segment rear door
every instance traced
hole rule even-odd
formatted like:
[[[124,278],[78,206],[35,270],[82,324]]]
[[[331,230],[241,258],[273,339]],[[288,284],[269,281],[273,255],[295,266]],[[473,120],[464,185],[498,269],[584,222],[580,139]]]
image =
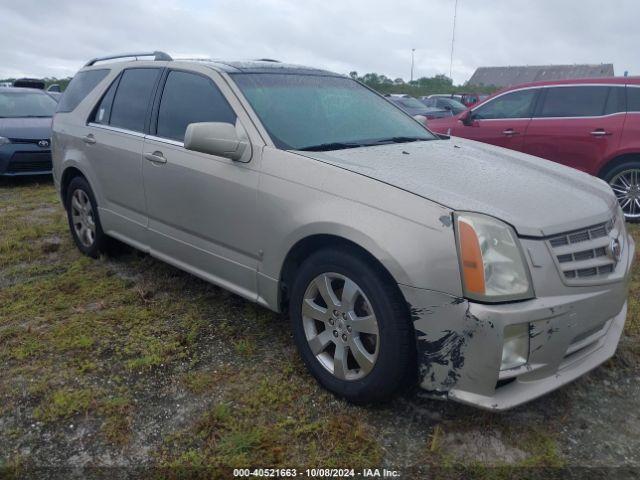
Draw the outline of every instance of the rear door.
[[[525,138],[524,152],[550,160],[596,175],[606,159],[617,149],[620,142],[625,119],[625,92],[624,85],[563,85],[544,88]]]
[[[149,220],[149,240],[152,253],[168,262],[176,264],[241,295],[255,299],[259,236],[256,227],[257,190],[259,177],[256,159],[243,163],[221,157],[185,150],[183,144],[186,128],[190,123],[215,122],[236,123],[237,115],[220,89],[227,88],[222,82],[216,83],[208,76],[199,72],[170,69],[160,90],[152,118],[151,133],[145,140],[143,170]]]
[[[100,101],[89,122],[89,133],[84,139],[95,176],[101,197],[99,203],[101,221],[106,232],[117,236],[121,236],[142,248],[145,243],[147,218],[142,172],[142,152],[145,132],[153,94],[160,76],[161,68],[132,68],[124,70],[118,78],[114,81]]]
[[[468,126],[459,121],[451,131],[452,135],[458,136],[515,150],[522,150],[524,143],[524,137],[530,122],[532,113],[539,90],[535,89],[525,89],[505,93],[471,110],[471,120]]]

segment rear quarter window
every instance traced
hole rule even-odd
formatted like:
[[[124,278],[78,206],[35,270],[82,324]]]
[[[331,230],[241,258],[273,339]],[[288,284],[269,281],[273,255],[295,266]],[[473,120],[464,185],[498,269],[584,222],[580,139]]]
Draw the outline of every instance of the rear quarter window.
[[[73,111],[79,104],[97,85],[101,81],[106,77],[110,70],[108,69],[99,69],[80,72],[75,75],[62,95],[55,112],[64,113]]]

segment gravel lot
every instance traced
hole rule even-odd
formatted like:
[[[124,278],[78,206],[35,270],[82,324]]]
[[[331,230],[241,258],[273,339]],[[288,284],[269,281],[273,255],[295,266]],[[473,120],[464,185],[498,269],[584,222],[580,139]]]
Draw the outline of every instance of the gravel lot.
[[[573,467],[576,477],[637,478],[640,469],[640,272],[634,271],[629,318],[621,346],[613,359],[573,384],[522,407],[500,414],[422,398],[419,391],[407,391],[387,405],[363,408],[350,405],[321,390],[304,369],[293,346],[286,319],[144,255],[126,251],[95,261],[82,257],[71,243],[64,214],[50,181],[0,181],[0,387],[0,476],[32,476],[68,478],[75,471],[77,476],[131,477],[143,474],[133,468],[149,468],[142,476],[178,478],[230,478],[231,467],[312,467],[389,468],[399,470],[404,478],[423,478],[429,471],[445,478],[525,478],[555,474],[566,479]],[[640,229],[632,228],[636,241],[640,241]]]

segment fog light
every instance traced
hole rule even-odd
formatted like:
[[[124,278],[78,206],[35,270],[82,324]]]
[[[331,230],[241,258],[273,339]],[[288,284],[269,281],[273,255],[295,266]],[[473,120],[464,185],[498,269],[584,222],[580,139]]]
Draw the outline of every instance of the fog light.
[[[518,367],[527,363],[529,351],[529,323],[520,324],[507,326],[504,330],[504,340],[501,365],[501,370],[506,370]]]

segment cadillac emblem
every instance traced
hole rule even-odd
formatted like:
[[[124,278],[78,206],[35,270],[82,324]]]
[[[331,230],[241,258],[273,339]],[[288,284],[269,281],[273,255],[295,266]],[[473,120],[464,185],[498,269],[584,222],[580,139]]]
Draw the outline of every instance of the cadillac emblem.
[[[608,249],[609,251],[608,253],[611,258],[617,263],[620,261],[621,257],[622,249],[621,244],[619,238],[612,238]]]

